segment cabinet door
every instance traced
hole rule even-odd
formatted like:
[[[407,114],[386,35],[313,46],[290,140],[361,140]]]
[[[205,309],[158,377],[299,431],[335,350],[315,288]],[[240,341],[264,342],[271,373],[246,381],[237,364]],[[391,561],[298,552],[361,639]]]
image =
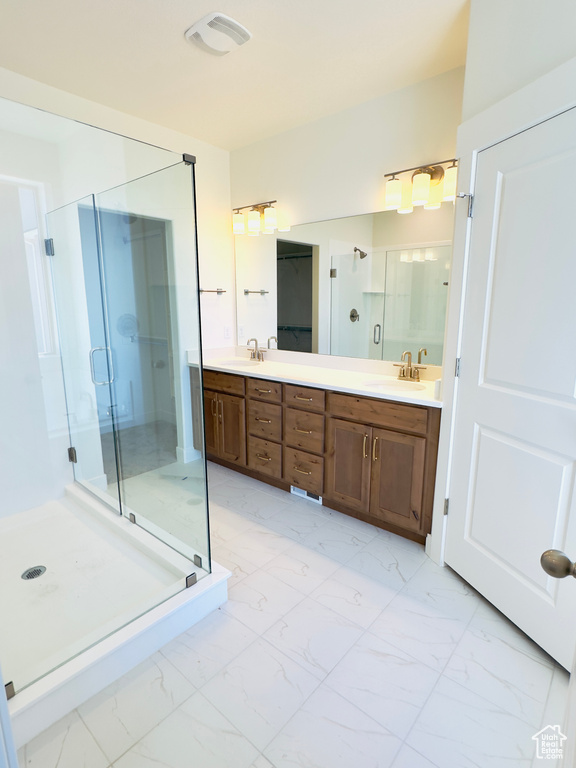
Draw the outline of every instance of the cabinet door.
[[[205,389],[204,394],[204,411],[205,429],[206,453],[213,455],[218,455],[219,451],[218,446],[218,397],[217,393]]]
[[[218,394],[219,446],[219,456],[226,460],[245,465],[246,461],[246,434],[245,411],[245,398],[222,394]]]
[[[371,452],[372,466],[370,509],[371,515],[383,521],[408,531],[421,532],[423,523],[422,508],[426,438],[379,429],[373,429]]]
[[[325,496],[341,503],[352,510],[368,512],[371,461],[369,451],[371,441],[372,429],[361,424],[328,418],[326,439],[327,451],[326,455]]]

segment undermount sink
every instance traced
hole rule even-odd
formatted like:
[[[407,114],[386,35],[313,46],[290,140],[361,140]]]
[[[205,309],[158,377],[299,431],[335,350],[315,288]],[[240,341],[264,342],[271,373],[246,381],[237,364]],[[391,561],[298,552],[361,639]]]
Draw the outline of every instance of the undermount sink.
[[[411,391],[424,390],[425,386],[421,383],[396,379],[376,382],[370,381],[364,382],[364,386],[371,388],[382,390],[398,390]]]
[[[233,359],[227,360],[220,362],[220,365],[227,367],[240,367],[260,365],[262,361],[252,359],[248,358],[237,358]]]

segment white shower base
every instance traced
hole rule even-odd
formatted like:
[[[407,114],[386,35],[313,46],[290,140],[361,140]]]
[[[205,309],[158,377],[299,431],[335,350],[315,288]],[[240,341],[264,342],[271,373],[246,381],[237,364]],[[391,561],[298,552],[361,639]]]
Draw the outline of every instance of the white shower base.
[[[0,529],[3,556],[0,560],[0,615],[5,617],[0,642],[0,657],[5,683],[13,681],[17,694],[9,703],[16,745],[24,743],[135,665],[225,601],[228,572],[213,563],[212,574],[204,575],[197,567],[138,527],[104,508],[75,486],[66,497],[1,520]],[[23,570],[43,564],[47,572],[32,581],[21,580]],[[194,570],[201,579],[195,586],[184,590],[185,577]]]

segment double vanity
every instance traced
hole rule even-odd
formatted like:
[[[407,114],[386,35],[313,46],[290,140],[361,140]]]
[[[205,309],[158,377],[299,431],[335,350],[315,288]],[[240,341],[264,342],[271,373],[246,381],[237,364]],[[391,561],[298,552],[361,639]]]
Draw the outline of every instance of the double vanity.
[[[426,534],[430,532],[441,408],[431,365],[420,382],[398,379],[398,369],[381,361],[356,361],[324,357],[271,350],[264,352],[264,360],[251,359],[247,350],[204,360],[204,407],[207,456],[210,460],[288,491],[293,486],[327,506],[424,544]]]

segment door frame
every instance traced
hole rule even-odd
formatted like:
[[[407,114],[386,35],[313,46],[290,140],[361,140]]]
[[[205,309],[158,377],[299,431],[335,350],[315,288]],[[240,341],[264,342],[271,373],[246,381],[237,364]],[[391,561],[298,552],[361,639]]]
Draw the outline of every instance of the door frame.
[[[456,157],[459,157],[458,194],[470,195],[474,192],[478,154],[488,148],[576,106],[576,94],[573,86],[576,81],[576,57],[543,76],[459,126]],[[461,355],[462,319],[465,307],[465,291],[471,236],[471,220],[468,216],[467,197],[456,202],[453,257],[450,281],[443,369],[443,409],[439,443],[432,530],[427,539],[426,552],[438,564],[444,565],[444,556],[447,518],[444,513],[445,501],[449,496],[456,407],[458,394],[458,380],[455,376],[456,361]],[[574,733],[576,729],[576,658],[575,654],[567,697],[563,724],[565,733]],[[563,765],[567,768],[576,768],[576,745],[573,738],[568,739]],[[462,356],[465,365],[465,352]]]

